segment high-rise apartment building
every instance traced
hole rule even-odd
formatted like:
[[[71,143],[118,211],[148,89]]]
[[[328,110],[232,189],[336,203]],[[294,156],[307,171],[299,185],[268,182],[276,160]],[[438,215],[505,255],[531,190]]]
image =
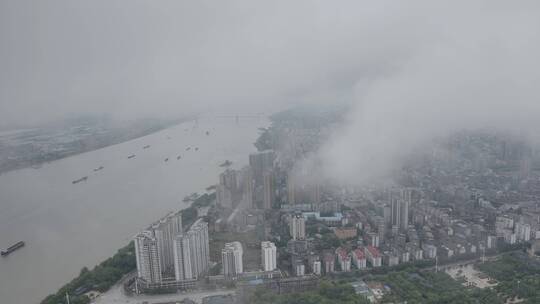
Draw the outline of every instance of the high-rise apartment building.
[[[142,232],[135,237],[135,248],[137,263],[138,277],[142,279],[147,283],[160,283],[165,279],[169,280],[173,277],[177,281],[196,279],[202,274],[207,272],[209,267],[209,251],[208,228],[207,223],[200,219],[195,222],[187,232],[182,233],[181,212],[177,213],[171,213],[152,226],[147,230]]]
[[[400,199],[392,199],[391,210],[391,215],[392,223],[391,221],[392,226],[397,226],[401,231],[407,230],[409,223],[409,201]]]
[[[162,281],[162,273],[159,252],[157,239],[152,235],[151,231],[144,231],[135,236],[134,242],[135,248],[138,277],[149,283],[157,283]]]
[[[263,208],[266,209],[271,209],[273,204],[275,200],[275,191],[274,178],[273,171],[269,170],[267,170],[263,175]]]
[[[253,176],[255,180],[256,185],[261,185],[263,182],[263,174],[265,171],[273,168],[275,158],[275,154],[273,150],[267,150],[255,153],[249,155],[249,164],[253,171]]]
[[[175,271],[175,279],[178,281],[182,280],[191,279],[195,277],[192,271],[192,265],[191,246],[190,239],[184,234],[180,234],[182,235],[178,235],[174,241]]]
[[[295,240],[301,240],[305,239],[305,219],[303,216],[299,215],[295,215],[290,218],[289,228],[290,230],[290,234],[294,241]]]
[[[182,228],[181,213],[179,212],[177,213],[171,213],[166,216],[152,226],[150,231],[152,232],[157,241],[161,268],[163,272],[170,271],[173,269],[174,263],[173,242],[175,236],[182,232]]]
[[[242,202],[244,207],[247,208],[253,208],[254,202],[254,187],[253,171],[251,167],[250,166],[246,166],[241,170],[242,194],[243,192]]]
[[[531,237],[531,227],[529,224],[519,223],[519,222],[515,224],[515,226],[514,231],[519,241],[523,241],[527,242],[530,241]]]
[[[272,271],[276,269],[276,247],[274,243],[267,241],[261,243],[261,256],[262,266],[264,271]]]
[[[191,226],[190,230],[183,234],[177,236],[174,241],[174,257],[175,279],[178,281],[192,279],[196,279],[208,271],[209,265],[209,249],[208,228],[208,224],[201,219],[200,219]]]
[[[231,243],[226,243],[222,251],[222,261],[223,273],[225,277],[234,277],[238,275],[243,273],[243,249],[241,243],[236,241]]]
[[[295,205],[296,203],[296,185],[292,172],[288,172],[290,173],[287,176],[287,193],[288,203],[291,205]]]
[[[231,191],[225,185],[219,184],[216,188],[216,200],[217,204],[224,208],[232,209],[233,207],[233,195]]]
[[[237,191],[238,187],[238,181],[237,170],[227,169],[222,173],[220,174],[219,179],[220,180],[219,184],[224,186],[233,192]]]
[[[216,190],[216,199],[218,204],[225,208],[233,208],[239,200],[239,195],[241,192],[239,188],[238,175],[236,170],[228,169],[219,175],[219,183]]]
[[[198,276],[203,273],[207,272],[209,267],[209,249],[208,228],[208,224],[201,219],[200,219],[194,223],[188,232],[188,236],[190,237],[190,241],[195,245],[191,247],[192,251],[192,255],[196,258],[195,259],[193,270]]]

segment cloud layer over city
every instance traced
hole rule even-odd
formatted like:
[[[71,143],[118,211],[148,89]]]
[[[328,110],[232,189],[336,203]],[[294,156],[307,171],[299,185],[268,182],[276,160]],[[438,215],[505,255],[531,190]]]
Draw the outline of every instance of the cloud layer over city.
[[[464,128],[494,128],[532,134],[539,125],[540,103],[537,85],[540,79],[540,4],[535,1],[454,1],[447,3],[428,1],[266,1],[92,1],[80,2],[54,0],[50,1],[3,1],[0,5],[0,115],[3,125],[44,122],[79,113],[108,113],[121,118],[183,114],[211,109],[221,111],[282,109],[292,104],[347,103],[352,105],[345,126],[320,152],[330,176],[351,177],[366,177],[393,167],[417,147],[436,137]]]

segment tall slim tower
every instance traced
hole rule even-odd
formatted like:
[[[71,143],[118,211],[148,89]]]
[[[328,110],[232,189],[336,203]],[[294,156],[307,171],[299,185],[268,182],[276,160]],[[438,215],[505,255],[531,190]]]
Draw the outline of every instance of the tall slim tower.
[[[296,192],[295,194],[296,188],[296,184],[292,175],[292,172],[289,172],[287,176],[287,189],[288,203],[291,205],[295,205],[296,203]]]
[[[391,204],[391,222],[392,226],[395,226],[400,227],[401,215],[401,207],[400,200],[393,198],[392,197]]]
[[[227,208],[232,209],[233,207],[233,196],[231,191],[225,185],[219,184],[216,189],[216,198],[217,204],[224,208]]]
[[[253,176],[255,180],[256,185],[261,185],[263,181],[263,174],[267,169],[272,169],[274,163],[275,155],[274,150],[267,150],[255,153],[249,155],[249,164],[253,170]]]
[[[399,226],[402,231],[406,231],[408,229],[409,221],[409,208],[410,202],[407,200],[401,200],[400,217],[400,226]]]
[[[186,235],[182,234],[177,236],[174,241],[175,271],[175,280],[178,281],[195,278],[192,271],[192,263],[191,248],[190,239]]]
[[[239,193],[242,193],[239,190],[238,175],[236,170],[228,169],[219,175],[219,183],[216,190],[217,199],[217,203],[222,206],[226,208],[233,208],[235,203],[237,203],[239,199]]]
[[[391,215],[392,223],[391,221],[392,226],[395,226],[404,231],[408,228],[409,222],[409,200],[395,199],[393,197],[391,204]]]
[[[263,179],[263,205],[264,209],[271,209],[273,204],[275,200],[275,194],[274,179],[273,172],[270,170],[264,172]]]
[[[152,231],[155,238],[156,238],[159,249],[160,261],[161,268],[163,272],[169,271],[173,269],[174,264],[174,260],[173,243],[175,236],[182,232],[182,228],[181,213],[179,212],[177,213],[171,213],[152,226]]]
[[[226,243],[222,251],[222,260],[223,272],[224,276],[229,277],[233,277],[239,274],[243,274],[243,250],[242,246],[240,242],[235,241],[231,243]]]
[[[188,232],[177,236],[174,243],[174,259],[175,279],[177,280],[194,279],[200,277],[202,274],[207,272],[209,267],[209,253],[208,224],[201,219],[200,219],[194,223]]]
[[[254,201],[253,196],[254,198],[254,186],[253,171],[251,167],[247,166],[242,169],[243,194],[243,203],[245,207],[249,208],[253,208]]]
[[[144,231],[136,236],[134,240],[136,257],[136,262],[138,274],[138,277],[143,279],[149,283],[159,283],[162,279],[162,271],[160,263],[160,259],[158,243],[156,239],[150,231]]]
[[[291,237],[295,240],[301,240],[305,239],[305,219],[303,216],[299,215],[295,215],[291,217],[289,225]]]
[[[264,271],[272,271],[276,269],[276,247],[274,243],[267,241],[261,243],[261,256],[262,266]]]

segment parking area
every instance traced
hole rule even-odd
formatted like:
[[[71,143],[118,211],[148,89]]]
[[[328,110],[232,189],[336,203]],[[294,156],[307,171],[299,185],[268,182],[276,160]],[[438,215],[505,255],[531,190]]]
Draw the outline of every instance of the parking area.
[[[493,279],[489,277],[485,274],[475,269],[472,263],[464,266],[457,266],[445,269],[447,270],[444,271],[454,279],[458,281],[463,281],[462,284],[467,287],[472,286],[480,288],[484,288],[496,286],[497,282]]]
[[[143,295],[131,295],[129,296],[124,293],[122,285],[116,285],[105,293],[97,297],[93,303],[100,304],[147,304],[166,303],[173,302],[171,303],[179,302],[185,299],[188,299],[197,303],[202,303],[202,299],[209,296],[233,294],[235,293],[235,289],[227,289],[212,291],[196,291],[183,293],[171,294]]]

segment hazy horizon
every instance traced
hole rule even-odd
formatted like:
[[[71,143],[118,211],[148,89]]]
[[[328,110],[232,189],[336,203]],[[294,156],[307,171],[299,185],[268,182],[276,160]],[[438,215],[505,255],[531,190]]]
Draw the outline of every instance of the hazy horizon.
[[[217,289],[234,284],[242,271],[243,247],[228,248],[224,243],[244,241],[247,271],[258,271],[265,260],[262,278],[297,277],[291,285],[318,284],[322,265],[334,280],[334,264],[355,256],[358,279],[383,264],[389,267],[408,262],[406,269],[428,267],[414,276],[433,280],[435,288],[420,285],[409,295],[395,294],[381,302],[445,299],[450,276],[429,276],[430,263],[449,262],[454,256],[479,258],[480,251],[526,249],[534,240],[540,255],[540,21],[540,2],[532,0],[411,1],[319,0],[277,1],[25,0],[0,0],[0,130],[32,127],[36,129],[3,132],[0,137],[0,171],[3,191],[0,200],[3,219],[2,247],[23,239],[29,246],[14,254],[24,243],[8,249],[2,262],[5,293],[13,299],[42,297],[87,264],[95,264],[144,225],[172,208],[188,208],[139,237],[114,266],[99,267],[42,303],[63,302],[65,292],[77,293],[82,289],[109,290],[121,276],[138,270],[136,281],[126,282],[137,294],[140,279],[144,289],[174,285],[174,291],[190,289],[193,279],[222,274],[224,279],[208,280]],[[508,277],[494,275],[502,284],[479,295],[524,299],[539,281],[529,272],[519,294],[521,274]],[[141,302],[144,296],[125,297],[121,283],[99,299],[108,302]],[[462,289],[462,277],[451,290],[457,299],[478,296],[475,282]],[[46,279],[56,276],[31,294],[24,283]],[[360,266],[353,248],[367,254],[370,267]],[[204,219],[188,238],[179,233],[198,219]],[[348,299],[359,297],[350,287],[334,286],[336,293],[350,292]],[[75,256],[60,272],[52,262]],[[206,117],[176,125],[176,120],[198,114]],[[205,189],[191,206],[183,197]],[[260,250],[259,241],[274,241],[276,246]],[[352,270],[350,261],[338,267],[340,273]],[[394,283],[380,280],[386,295]],[[269,117],[282,116],[268,129]],[[81,302],[91,301],[84,295],[74,295]],[[376,252],[380,242],[384,263]],[[105,238],[107,247],[94,247]],[[275,293],[270,299],[289,298]],[[327,215],[311,217],[317,210]],[[65,122],[95,122],[77,125]]]
[[[348,169],[368,171],[385,167],[389,159],[397,159],[432,138],[464,128],[480,127],[517,130],[522,133],[533,133],[539,125],[536,118],[540,113],[539,93],[535,86],[540,79],[539,55],[540,51],[540,4],[534,1],[511,3],[500,1],[476,1],[441,3],[418,1],[403,3],[388,1],[345,1],[337,5],[323,1],[268,2],[234,1],[221,2],[209,1],[186,2],[168,1],[103,1],[77,2],[53,0],[49,1],[2,1],[0,9],[0,117],[3,125],[48,122],[75,115],[103,112],[119,119],[131,119],[139,117],[172,117],[195,112],[244,109],[280,109],[299,104],[351,104],[344,129],[322,151],[332,175],[351,175]]]

